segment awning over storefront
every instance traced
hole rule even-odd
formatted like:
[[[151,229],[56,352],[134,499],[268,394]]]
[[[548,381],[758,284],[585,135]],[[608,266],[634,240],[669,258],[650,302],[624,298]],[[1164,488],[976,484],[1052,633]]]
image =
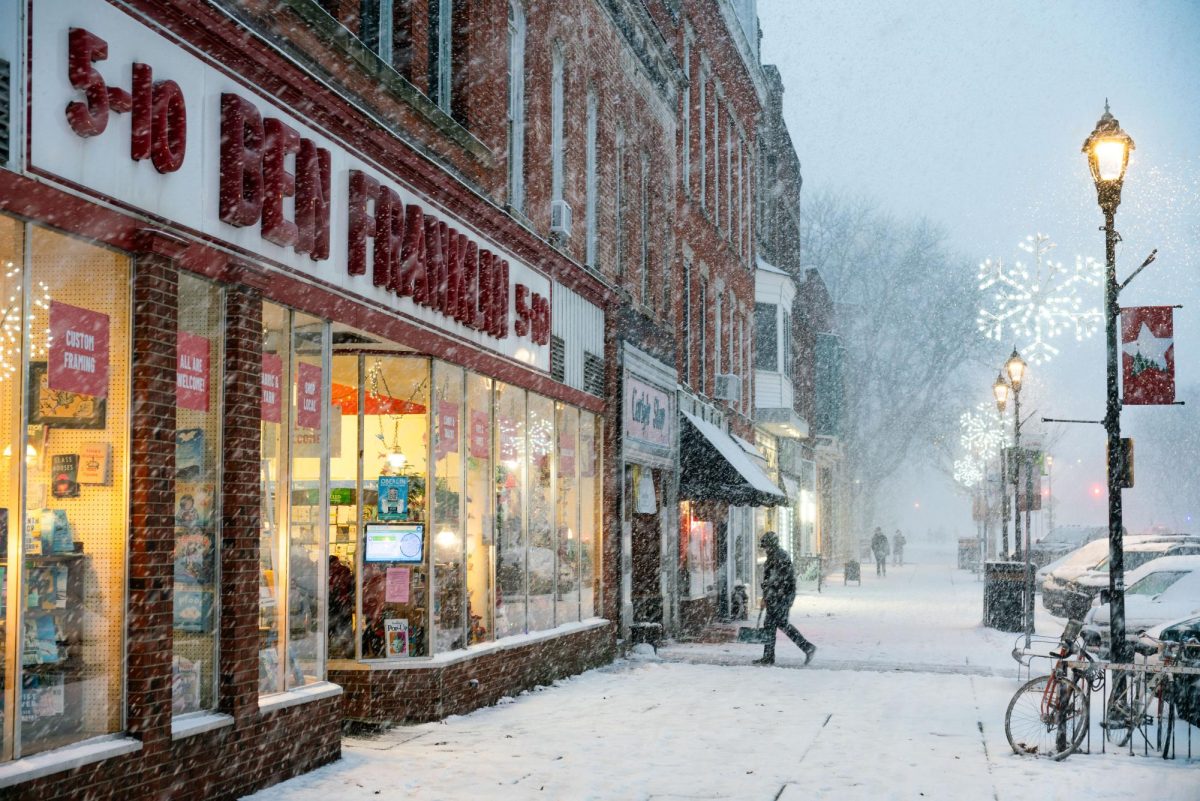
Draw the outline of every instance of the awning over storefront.
[[[731,436],[713,424],[685,411],[681,411],[683,422],[680,433],[681,463],[680,496],[692,500],[714,500],[742,506],[774,506],[788,503],[787,497]]]
[[[790,502],[795,503],[799,502],[800,496],[800,487],[796,480],[784,474],[781,478]]]

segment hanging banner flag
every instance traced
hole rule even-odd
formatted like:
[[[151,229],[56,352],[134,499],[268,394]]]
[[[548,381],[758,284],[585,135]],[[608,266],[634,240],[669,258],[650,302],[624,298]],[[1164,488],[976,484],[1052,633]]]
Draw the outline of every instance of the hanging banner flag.
[[[480,459],[484,459],[490,457],[490,441],[491,433],[489,412],[479,410],[472,410],[470,418],[469,437],[468,447],[470,457]]]
[[[261,421],[277,423],[281,422],[282,400],[281,396],[282,368],[282,358],[279,354],[262,353],[261,380]]]
[[[320,396],[322,379],[322,370],[320,366],[299,361],[297,365],[296,391],[297,395],[295,426],[299,428],[318,429],[321,424]]]
[[[196,411],[207,412],[209,408],[209,395],[208,382],[210,351],[210,341],[205,337],[180,330],[177,341],[177,360],[176,383],[177,407]]]
[[[107,396],[109,365],[109,317],[105,314],[51,300],[49,309],[50,329],[48,387],[53,390],[70,392],[102,398]]]
[[[439,459],[459,451],[459,403],[444,401],[439,401],[436,434],[436,447],[435,458]]]
[[[1173,334],[1173,308],[1169,306],[1134,307],[1121,309],[1121,328],[1124,404],[1135,405],[1170,405],[1175,401],[1175,364]]]

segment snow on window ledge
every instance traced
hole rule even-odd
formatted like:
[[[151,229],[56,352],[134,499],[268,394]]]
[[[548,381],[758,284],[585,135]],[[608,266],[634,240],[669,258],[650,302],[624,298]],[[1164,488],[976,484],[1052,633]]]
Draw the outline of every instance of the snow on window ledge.
[[[97,762],[140,751],[142,747],[142,741],[123,735],[109,735],[90,739],[85,741],[16,760],[0,767],[0,788],[8,787]]]
[[[433,669],[476,658],[485,653],[511,649],[607,626],[611,622],[606,619],[593,617],[580,622],[566,623],[551,629],[504,637],[498,640],[472,645],[465,649],[457,649],[430,657],[416,657],[388,660],[376,660],[360,662],[353,660],[329,660],[329,670],[355,671]]]
[[[230,715],[219,713],[199,713],[171,720],[172,740],[177,740],[232,725],[235,719]]]
[[[299,688],[263,697],[259,701],[259,714],[267,714],[291,707],[341,695],[343,691],[342,686],[329,682],[321,681]]]

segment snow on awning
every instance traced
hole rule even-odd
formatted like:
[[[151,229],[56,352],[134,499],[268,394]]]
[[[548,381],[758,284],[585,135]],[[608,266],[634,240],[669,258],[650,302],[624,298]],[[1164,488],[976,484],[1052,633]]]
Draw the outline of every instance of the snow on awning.
[[[681,464],[680,493],[685,498],[693,500],[713,500],[741,506],[774,506],[788,503],[787,497],[730,434],[690,413],[680,410],[685,423],[681,431]]]

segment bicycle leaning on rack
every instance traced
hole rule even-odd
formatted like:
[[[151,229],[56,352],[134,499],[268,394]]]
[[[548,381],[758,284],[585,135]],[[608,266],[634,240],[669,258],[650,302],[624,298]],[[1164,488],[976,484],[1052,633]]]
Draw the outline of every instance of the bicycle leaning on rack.
[[[1030,679],[1018,690],[1009,703],[1005,717],[1005,734],[1015,754],[1047,757],[1056,760],[1063,760],[1077,749],[1089,730],[1090,691],[1098,690],[1104,683],[1104,668],[1086,649],[1080,637],[1089,599],[1083,595],[1068,600],[1069,617],[1056,650],[1049,655],[1055,659],[1051,674]]]
[[[1171,759],[1178,701],[1185,689],[1186,681],[1176,673],[1185,649],[1194,646],[1186,642],[1164,642],[1161,647],[1161,662],[1158,668],[1147,665],[1136,671],[1114,670],[1111,694],[1102,723],[1106,739],[1118,747],[1140,748],[1145,752],[1160,753],[1164,759]],[[1144,656],[1159,652],[1159,647],[1137,644],[1134,650]]]

